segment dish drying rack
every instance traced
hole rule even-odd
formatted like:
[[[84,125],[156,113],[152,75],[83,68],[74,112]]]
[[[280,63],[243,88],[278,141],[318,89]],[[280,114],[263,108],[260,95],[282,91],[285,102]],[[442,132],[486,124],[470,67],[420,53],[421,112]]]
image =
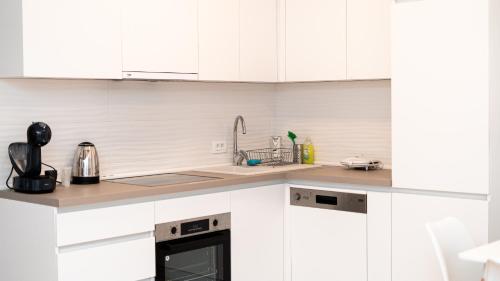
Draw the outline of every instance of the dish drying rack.
[[[246,151],[247,154],[249,159],[261,160],[261,165],[272,166],[280,166],[289,165],[293,164],[293,153],[294,155],[293,149],[289,148],[265,148],[261,149],[257,149],[251,150]]]

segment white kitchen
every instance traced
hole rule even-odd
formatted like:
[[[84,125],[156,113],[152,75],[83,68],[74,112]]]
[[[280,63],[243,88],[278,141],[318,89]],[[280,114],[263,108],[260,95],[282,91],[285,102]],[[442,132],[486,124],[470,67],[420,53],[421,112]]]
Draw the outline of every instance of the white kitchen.
[[[500,25],[500,0],[248,0],[0,0],[0,150],[0,273],[0,281],[412,281],[500,281]]]

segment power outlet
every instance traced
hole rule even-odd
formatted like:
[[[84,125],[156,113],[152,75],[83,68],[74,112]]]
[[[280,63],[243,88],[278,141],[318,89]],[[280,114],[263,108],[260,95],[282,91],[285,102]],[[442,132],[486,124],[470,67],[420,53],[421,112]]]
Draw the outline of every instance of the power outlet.
[[[226,141],[212,141],[212,154],[222,154],[227,152],[227,145]]]

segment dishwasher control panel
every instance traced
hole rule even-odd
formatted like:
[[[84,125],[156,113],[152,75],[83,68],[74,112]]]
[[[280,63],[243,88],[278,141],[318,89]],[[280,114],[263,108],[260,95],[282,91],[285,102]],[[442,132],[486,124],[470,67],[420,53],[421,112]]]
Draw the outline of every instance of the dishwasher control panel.
[[[367,194],[362,194],[341,192],[324,190],[320,190],[297,188],[292,187],[290,190],[290,204],[293,206],[297,206],[317,208],[334,210],[367,214]]]

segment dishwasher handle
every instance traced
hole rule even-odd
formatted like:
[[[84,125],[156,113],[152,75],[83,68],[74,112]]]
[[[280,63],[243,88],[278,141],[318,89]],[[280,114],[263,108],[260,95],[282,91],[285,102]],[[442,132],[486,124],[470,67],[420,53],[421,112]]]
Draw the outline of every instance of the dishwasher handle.
[[[316,208],[333,210],[367,214],[367,195],[365,194],[352,193],[322,190],[318,190],[298,188],[291,187],[290,190],[290,205],[295,206]]]

